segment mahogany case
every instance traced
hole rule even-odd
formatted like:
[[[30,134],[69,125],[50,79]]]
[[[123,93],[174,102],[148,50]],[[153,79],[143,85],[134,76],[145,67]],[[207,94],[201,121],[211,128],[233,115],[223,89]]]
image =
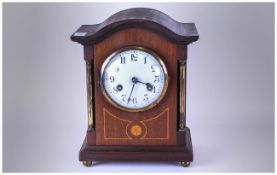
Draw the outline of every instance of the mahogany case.
[[[199,37],[194,23],[181,23],[174,20],[162,12],[153,9],[139,8],[134,8],[118,12],[106,20],[102,23],[95,25],[82,25],[71,37],[72,40],[81,44],[84,46],[84,58],[86,62],[87,74],[88,116],[88,130],[82,147],[79,156],[80,161],[178,161],[193,162],[193,155],[190,131],[186,124],[186,75],[187,45],[197,40]],[[163,98],[160,103],[151,109],[140,112],[130,112],[122,110],[112,105],[104,98],[100,85],[100,72],[102,65],[107,57],[115,51],[128,46],[137,46],[149,49],[159,55],[166,66],[168,72],[169,80],[168,88]],[[142,129],[142,133],[140,137],[132,135],[129,128],[134,125],[140,125]]]

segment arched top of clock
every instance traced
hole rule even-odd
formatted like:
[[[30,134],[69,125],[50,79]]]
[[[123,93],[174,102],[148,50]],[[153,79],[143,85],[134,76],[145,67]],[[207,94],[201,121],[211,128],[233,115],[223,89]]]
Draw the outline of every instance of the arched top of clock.
[[[198,33],[194,23],[181,23],[176,21],[167,15],[157,10],[146,8],[133,8],[121,11],[113,15],[107,19],[102,23],[94,25],[82,25],[71,37],[72,41],[78,42],[84,45],[90,45],[99,41],[103,39],[112,33],[125,28],[130,28],[135,27],[148,29],[157,32],[175,42],[180,43],[188,44],[197,40],[198,40]]]

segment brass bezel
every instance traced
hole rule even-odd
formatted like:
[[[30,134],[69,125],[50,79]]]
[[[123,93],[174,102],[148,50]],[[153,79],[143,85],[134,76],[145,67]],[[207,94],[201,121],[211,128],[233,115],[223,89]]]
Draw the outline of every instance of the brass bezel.
[[[139,46],[128,46],[117,50],[107,57],[103,64],[102,63],[100,78],[100,84],[101,90],[103,94],[108,101],[110,103],[114,106],[122,110],[130,112],[140,112],[148,110],[152,108],[158,104],[163,98],[165,95],[166,91],[168,87],[168,82],[169,78],[166,66],[162,60],[159,55],[147,48]],[[106,91],[104,85],[104,79],[103,75],[107,65],[108,65],[112,58],[119,53],[128,50],[138,50],[143,51],[147,53],[152,55],[158,62],[161,66],[163,70],[164,74],[164,86],[160,96],[158,99],[149,105],[143,108],[134,109],[128,108],[119,104],[112,99]]]

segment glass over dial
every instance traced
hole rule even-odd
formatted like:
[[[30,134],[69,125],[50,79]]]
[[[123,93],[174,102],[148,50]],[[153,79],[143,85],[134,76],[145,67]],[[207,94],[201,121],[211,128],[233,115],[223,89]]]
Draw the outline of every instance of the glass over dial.
[[[107,58],[102,67],[101,74],[102,84],[102,89],[106,98],[114,105],[122,109],[130,111],[141,111],[149,109],[157,104],[161,100],[165,93],[168,83],[168,79],[166,67],[160,58],[156,54],[149,50],[139,47],[127,47],[129,48],[122,49],[114,53],[109,57]]]

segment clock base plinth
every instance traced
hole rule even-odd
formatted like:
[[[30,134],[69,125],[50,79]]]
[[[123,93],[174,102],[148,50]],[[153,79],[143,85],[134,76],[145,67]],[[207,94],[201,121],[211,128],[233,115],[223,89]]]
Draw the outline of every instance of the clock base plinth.
[[[180,131],[178,136],[182,136],[180,144],[172,146],[160,146],[156,145],[150,146],[114,146],[92,145],[88,145],[87,139],[85,139],[82,147],[79,154],[79,160],[83,162],[86,161],[153,161],[168,162],[172,161],[176,162],[180,162],[183,167],[188,167],[193,160],[193,155],[191,139],[190,133],[188,127],[184,131]]]

